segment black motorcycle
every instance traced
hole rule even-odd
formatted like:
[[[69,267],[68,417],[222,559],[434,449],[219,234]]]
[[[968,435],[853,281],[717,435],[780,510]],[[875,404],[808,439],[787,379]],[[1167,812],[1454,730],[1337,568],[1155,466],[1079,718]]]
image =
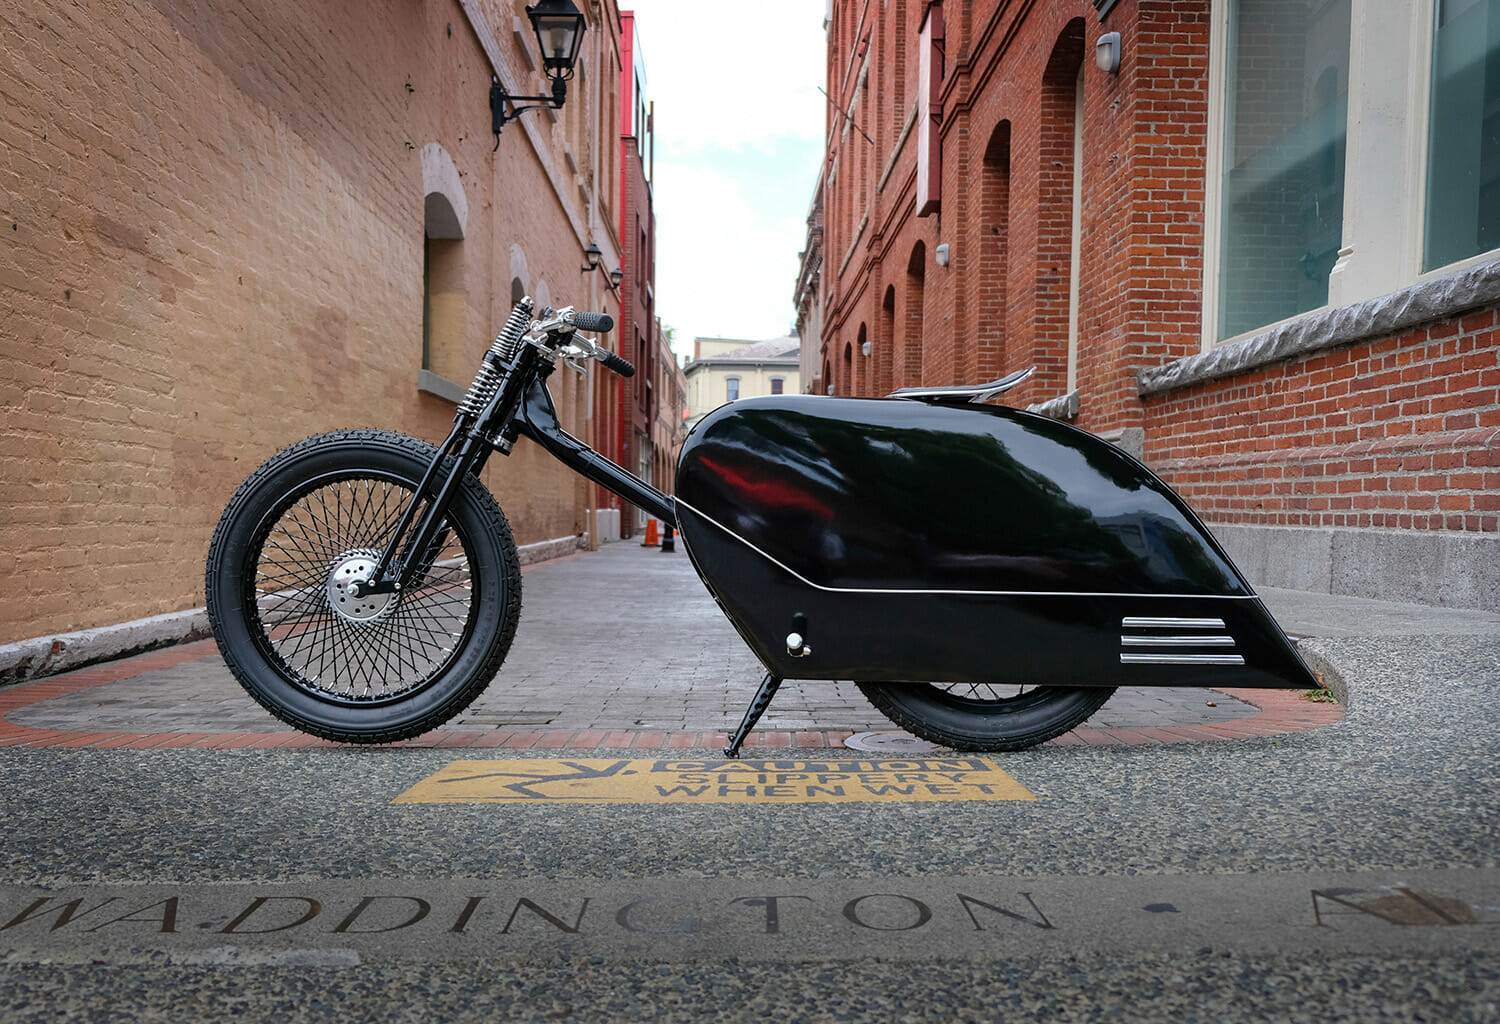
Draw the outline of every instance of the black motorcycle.
[[[900,389],[884,400],[785,395],[735,401],[705,416],[684,442],[674,497],[645,484],[561,429],[546,382],[559,360],[594,360],[627,377],[634,367],[583,335],[613,328],[605,314],[534,308],[529,298],[516,305],[457,411],[454,428],[442,446],[383,431],[342,431],[311,437],[280,452],[256,470],[231,499],[213,536],[206,573],[207,608],[223,659],[246,690],[278,718],[317,737],[360,743],[387,743],[430,731],[465,709],[497,674],[511,645],[521,607],[521,574],[508,522],[477,474],[493,452],[508,454],[523,435],[581,474],[677,529],[700,578],[768,672],[724,754],[733,757],[784,679],[852,680],[890,720],[924,739],[961,750],[1018,751],[1062,734],[1089,718],[1120,685],[1312,688],[1318,685],[1251,587],[1182,499],[1139,462],[1104,440],[1055,420],[983,403],[1026,379],[1029,369],[983,386]]]

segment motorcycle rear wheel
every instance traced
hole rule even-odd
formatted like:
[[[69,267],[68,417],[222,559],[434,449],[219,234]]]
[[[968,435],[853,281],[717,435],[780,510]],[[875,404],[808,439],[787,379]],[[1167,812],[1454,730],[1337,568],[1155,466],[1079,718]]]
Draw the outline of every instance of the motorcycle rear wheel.
[[[437,453],[433,447],[414,438],[383,431],[342,431],[309,438],[275,455],[251,475],[228,504],[212,539],[206,573],[207,612],[226,665],[248,693],[277,717],[300,730],[326,739],[357,743],[388,743],[425,733],[466,709],[496,674],[513,640],[521,604],[519,560],[507,521],[487,489],[474,477],[465,477],[449,509],[439,551],[429,551],[424,568],[400,594],[352,597],[347,584],[368,574],[394,536],[398,520]]]
[[[993,684],[965,684],[857,682],[860,691],[888,719],[922,739],[957,750],[987,752],[1024,750],[1070,731],[1094,714],[1113,695],[1114,687],[1033,687]]]

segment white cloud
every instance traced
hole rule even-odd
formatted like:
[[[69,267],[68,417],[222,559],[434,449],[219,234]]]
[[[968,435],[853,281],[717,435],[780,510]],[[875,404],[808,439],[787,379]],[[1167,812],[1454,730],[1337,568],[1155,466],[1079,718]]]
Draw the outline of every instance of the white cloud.
[[[655,207],[658,221],[657,311],[663,322],[677,328],[677,351],[688,354],[696,334],[764,339],[787,333],[796,314],[792,302],[800,251],[805,243],[806,217],[822,156],[826,100],[818,90],[825,80],[826,38],[822,26],[825,5],[815,0],[770,0],[750,5],[681,0],[625,0],[621,8],[635,12],[647,80],[646,99],[655,103]]]
[[[625,0],[624,9],[634,10],[647,74],[647,95],[658,102],[659,151],[664,137],[684,150],[721,147],[735,150],[779,135],[816,140],[824,135],[824,98],[818,91],[825,79],[826,37],[822,28],[823,5],[807,0],[766,0],[753,4],[713,3],[692,0]]]
[[[677,328],[677,350],[688,353],[694,336],[728,336],[758,340],[788,333],[794,318],[793,298],[800,250],[805,238],[805,214],[814,181],[806,177],[780,195],[765,194],[766,179],[719,167],[711,160],[681,164],[657,162],[658,216],[657,309],[664,322]]]

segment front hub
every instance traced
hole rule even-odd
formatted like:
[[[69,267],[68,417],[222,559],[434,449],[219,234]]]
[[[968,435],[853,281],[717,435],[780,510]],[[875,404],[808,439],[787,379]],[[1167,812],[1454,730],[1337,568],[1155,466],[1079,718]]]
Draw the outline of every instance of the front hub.
[[[369,593],[359,597],[360,587],[368,585],[370,577],[379,562],[379,552],[371,550],[355,550],[336,557],[325,587],[330,607],[339,618],[354,622],[368,622],[379,618],[389,610],[395,599],[394,593]]]

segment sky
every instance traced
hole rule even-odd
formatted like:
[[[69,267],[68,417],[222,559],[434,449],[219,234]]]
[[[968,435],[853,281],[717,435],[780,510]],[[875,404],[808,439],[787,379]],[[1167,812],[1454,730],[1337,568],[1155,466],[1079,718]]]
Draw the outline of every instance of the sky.
[[[621,10],[634,11],[647,81],[646,100],[655,103],[655,172],[653,192],[657,224],[656,310],[664,325],[675,329],[674,350],[690,356],[695,335],[763,340],[790,334],[795,322],[794,294],[810,206],[824,149],[826,37],[822,25],[826,4],[820,0],[763,0],[751,5],[699,0],[620,0]]]

